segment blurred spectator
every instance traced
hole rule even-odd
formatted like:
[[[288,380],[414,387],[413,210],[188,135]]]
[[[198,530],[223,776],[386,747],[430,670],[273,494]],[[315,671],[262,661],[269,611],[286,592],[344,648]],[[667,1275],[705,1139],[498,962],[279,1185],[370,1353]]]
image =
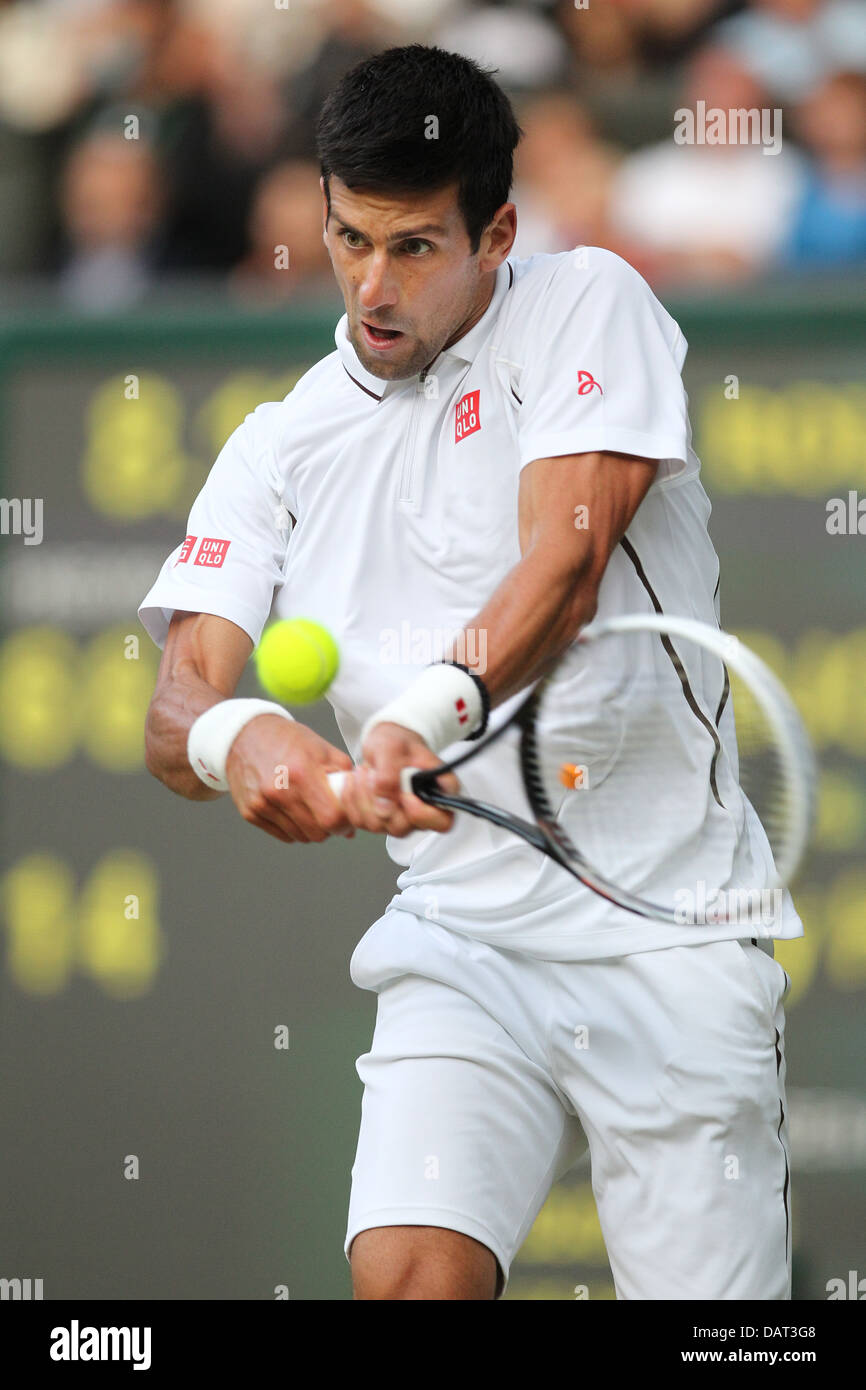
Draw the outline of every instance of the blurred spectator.
[[[558,0],[555,16],[570,45],[581,98],[607,137],[626,148],[636,148],[666,137],[670,129],[670,108],[679,91],[679,65],[698,48],[719,17],[742,7],[746,0],[611,0],[579,10],[573,0]]]
[[[741,9],[748,0],[608,0],[603,5],[589,3],[585,8],[578,8],[573,0],[560,0],[557,12],[558,20],[582,65],[600,71],[612,71],[621,74],[678,61],[700,46],[717,20]]]
[[[513,8],[495,8],[467,9],[450,19],[435,33],[434,42],[441,48],[461,54],[497,72],[497,79],[512,96],[521,92],[534,92],[556,85],[565,79],[569,71],[569,51],[564,39],[545,18],[530,9],[521,6]]]
[[[806,267],[823,267],[866,262],[866,79],[861,73],[841,72],[834,74],[807,98],[796,113],[796,128],[811,158],[806,178],[806,185],[795,218],[787,254],[789,264]]]
[[[312,293],[332,292],[333,288],[330,261],[323,239],[323,205],[318,164],[289,161],[278,165],[262,178],[254,195],[249,230],[250,250],[231,275],[232,289],[245,300],[267,304]]]
[[[62,297],[77,308],[99,312],[125,307],[143,298],[153,274],[153,244],[162,205],[162,187],[153,151],[144,139],[127,139],[120,133],[101,129],[86,137],[73,149],[62,177],[61,212],[69,251],[59,279]]]
[[[243,255],[246,244],[246,229],[253,193],[259,178],[280,150],[288,115],[276,77],[251,61],[243,61],[226,44],[212,37],[207,66],[201,74],[200,90],[191,90],[162,115],[162,145],[170,196],[166,233],[166,267],[172,271],[226,271]]]
[[[517,109],[524,137],[517,151],[514,198],[518,206],[518,230],[515,254],[525,256],[544,251],[561,251],[579,244],[606,244],[609,238],[608,209],[611,189],[620,155],[598,138],[590,119],[580,104],[568,93],[552,93],[531,100]]]
[[[776,99],[798,101],[834,71],[843,68],[866,72],[866,8],[862,0],[752,0],[751,9],[719,26],[717,37]]]
[[[14,129],[31,133],[49,130],[70,118],[89,92],[85,50],[73,28],[48,6],[12,4],[0,11],[0,120]]]
[[[370,0],[372,8],[376,13],[404,31],[404,42],[429,41],[430,30],[445,14],[454,10],[459,0]],[[548,3],[548,0],[537,0],[541,4]],[[511,0],[500,0],[502,4]]]
[[[287,152],[294,158],[312,158],[315,154],[315,126],[322,104],[339,79],[356,63],[390,45],[409,40],[388,27],[367,0],[327,0],[327,27],[315,51],[309,55],[302,70],[294,74],[284,90],[290,114],[286,140]]]
[[[558,22],[568,40],[574,55],[582,66],[602,72],[616,72],[620,77],[631,75],[639,64],[639,47],[638,28],[633,7],[626,4],[588,4],[586,8],[577,8],[572,0],[560,0],[557,13]]]
[[[719,19],[742,9],[749,0],[618,0],[630,8],[637,26],[639,49],[643,61],[651,66],[668,65],[679,61],[701,46]]]
[[[778,153],[765,152],[761,144],[723,143],[676,144],[672,138],[630,155],[619,168],[612,197],[611,218],[616,248],[656,283],[725,283],[741,280],[772,265],[788,237],[795,205],[803,187],[802,159],[786,142]],[[711,47],[696,55],[687,71],[683,107],[696,112],[699,100],[707,111],[759,110],[767,106],[767,97],[750,74],[729,53]]]
[[[861,262],[865,120],[860,75],[866,73],[865,0],[592,0],[582,9],[572,0],[288,0],[288,9],[261,0],[0,0],[0,274],[56,269],[59,231],[67,238],[60,285],[67,300],[100,308],[133,302],[155,278],[210,275],[247,300],[286,302],[329,280],[320,231],[313,130],[321,102],[354,62],[393,43],[436,42],[491,66],[512,96],[526,135],[517,156],[518,256],[590,243],[612,246],[657,283],[729,283],[773,268]],[[674,143],[671,111],[682,100],[692,108],[698,99],[724,110],[791,104],[790,130],[806,147],[805,159],[786,143],[781,155],[764,155],[760,145]],[[137,115],[149,133],[143,142],[121,140],[124,116]],[[289,247],[289,268],[275,266],[275,246]]]

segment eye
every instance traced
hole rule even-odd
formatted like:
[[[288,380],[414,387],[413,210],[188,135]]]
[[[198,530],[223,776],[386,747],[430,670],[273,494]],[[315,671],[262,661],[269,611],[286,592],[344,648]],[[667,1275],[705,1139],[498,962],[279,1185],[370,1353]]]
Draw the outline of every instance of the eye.
[[[357,249],[362,245],[364,240],[360,233],[349,229],[345,229],[340,232],[340,236],[346,245],[351,249]],[[350,238],[355,238],[358,240],[352,241]]]
[[[416,257],[424,254],[428,251],[432,250],[432,244],[429,242],[420,238],[413,238],[403,243],[403,248],[410,257]]]

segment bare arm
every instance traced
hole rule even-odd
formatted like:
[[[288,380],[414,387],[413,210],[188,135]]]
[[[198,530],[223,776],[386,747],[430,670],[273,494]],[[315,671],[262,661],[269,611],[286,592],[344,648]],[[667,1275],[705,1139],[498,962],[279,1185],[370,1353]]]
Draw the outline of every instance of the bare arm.
[[[189,765],[186,752],[189,729],[197,717],[219,701],[232,696],[253,648],[252,641],[246,633],[232,622],[209,614],[176,612],[171,621],[145,726],[145,762],[148,770],[171,790],[191,800],[214,800],[221,794],[205,786]]]

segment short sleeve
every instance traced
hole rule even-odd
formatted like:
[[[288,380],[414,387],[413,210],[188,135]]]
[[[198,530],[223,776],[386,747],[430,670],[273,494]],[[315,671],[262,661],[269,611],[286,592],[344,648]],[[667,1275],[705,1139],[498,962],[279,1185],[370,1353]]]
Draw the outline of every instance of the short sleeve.
[[[266,403],[250,414],[225,443],[190,511],[185,538],[168,557],[138,611],[142,624],[158,646],[162,649],[174,611],[202,612],[224,617],[243,629],[257,646],[272,605],[274,592],[284,581],[291,520],[281,494],[271,441],[279,419],[280,403]]]
[[[659,477],[680,473],[690,457],[687,398],[680,373],[688,347],[677,325],[638,273],[617,255],[597,248],[581,248],[563,257],[541,293],[520,378],[518,423],[519,467],[536,459],[577,453],[606,451],[670,461]]]

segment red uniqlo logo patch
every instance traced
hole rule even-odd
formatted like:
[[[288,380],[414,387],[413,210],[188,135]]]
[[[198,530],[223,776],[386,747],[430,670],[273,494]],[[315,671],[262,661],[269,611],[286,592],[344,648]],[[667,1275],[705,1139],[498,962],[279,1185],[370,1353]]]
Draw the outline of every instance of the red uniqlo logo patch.
[[[461,697],[455,701],[455,707],[458,717],[458,721],[461,725],[466,723],[469,717],[466,705],[466,701]]]
[[[217,568],[222,566],[230,544],[230,540],[208,537],[203,537],[193,564]]]
[[[470,434],[481,428],[479,403],[480,391],[476,390],[468,393],[459,401],[456,407],[455,426],[455,442],[459,442]]]
[[[182,545],[176,564],[186,563],[189,559],[197,539],[196,535],[187,535]]]

